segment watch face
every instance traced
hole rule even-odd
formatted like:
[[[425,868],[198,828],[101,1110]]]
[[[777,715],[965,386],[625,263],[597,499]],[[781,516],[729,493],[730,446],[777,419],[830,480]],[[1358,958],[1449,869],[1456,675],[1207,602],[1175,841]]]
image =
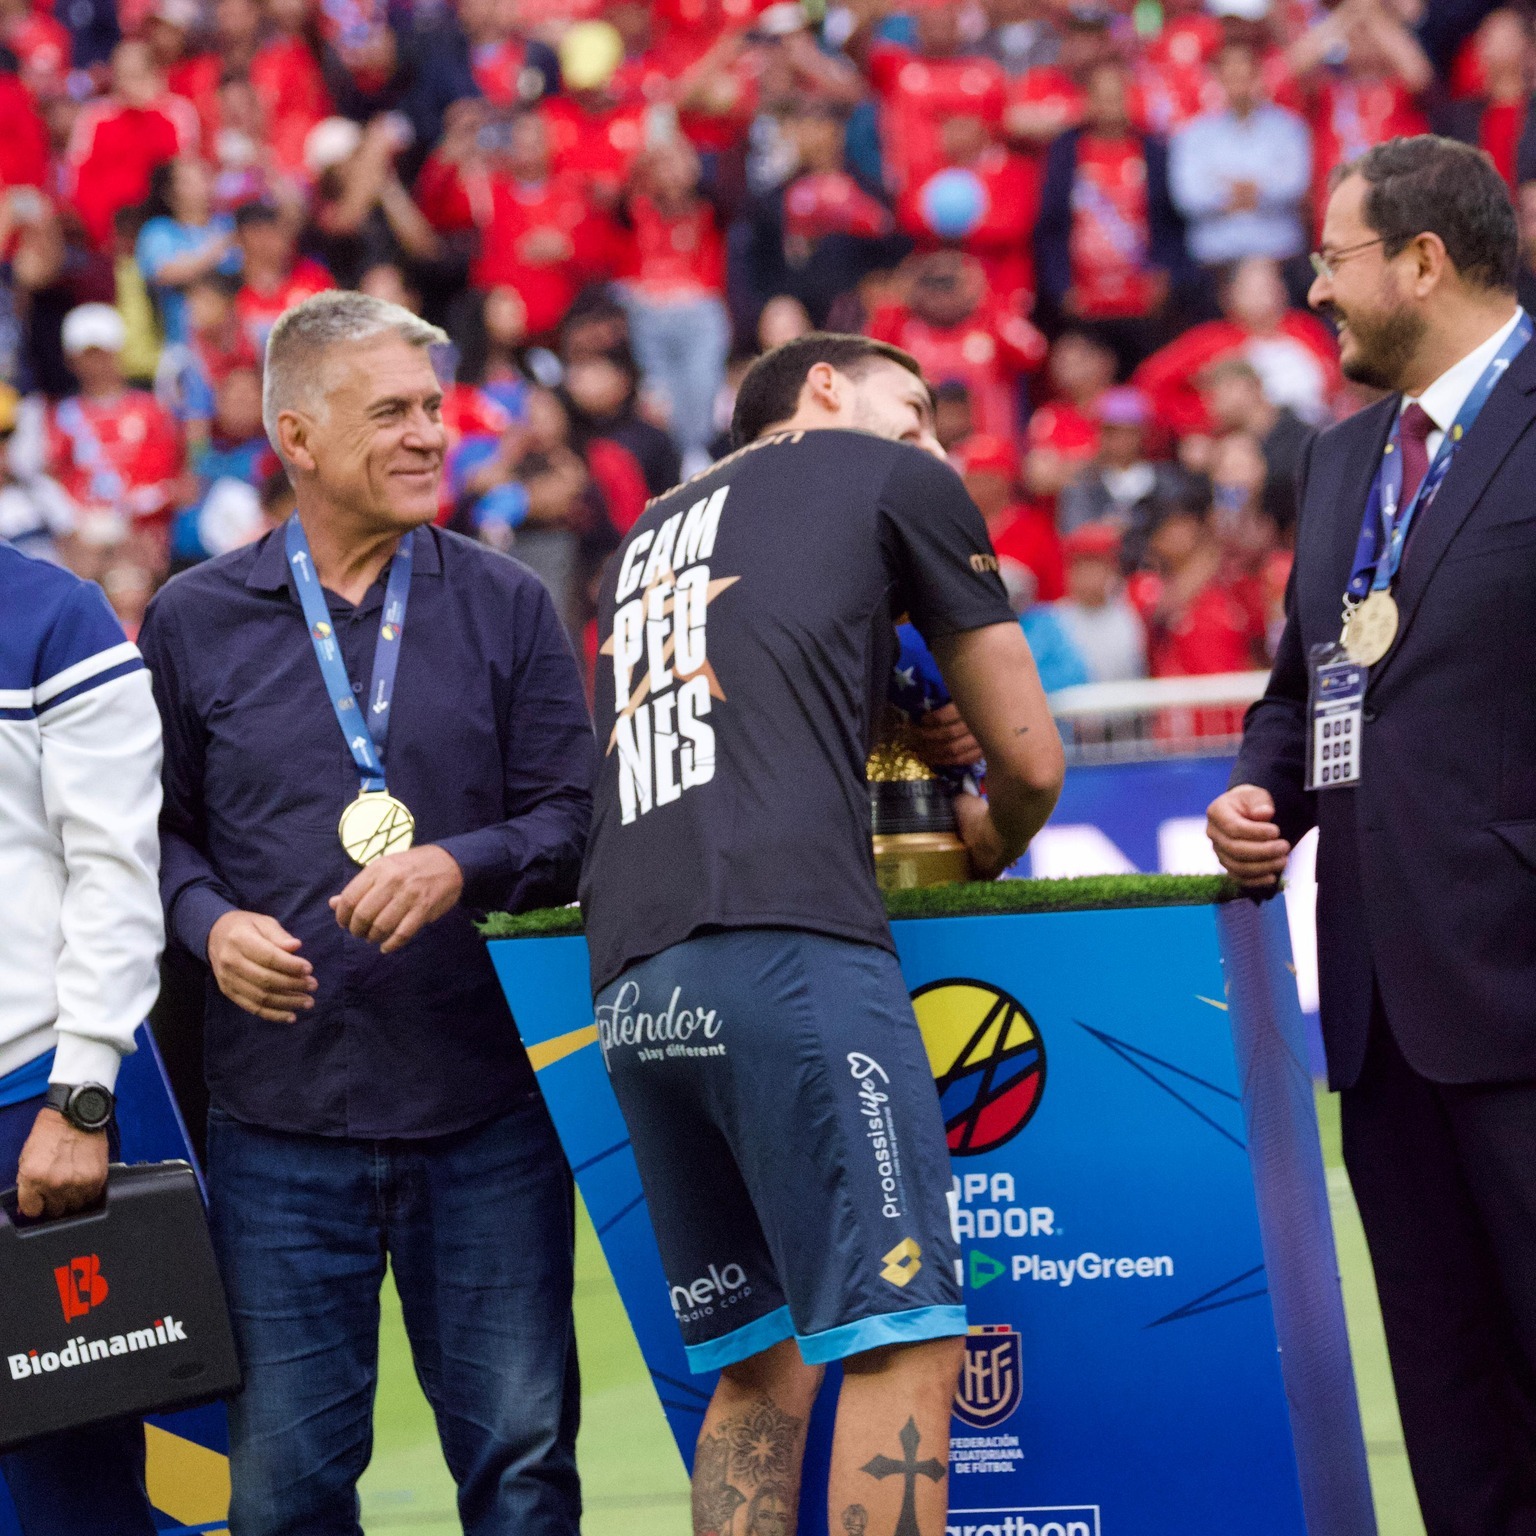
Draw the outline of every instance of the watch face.
[[[111,1114],[111,1097],[105,1090],[99,1087],[88,1085],[81,1088],[73,1095],[70,1106],[74,1116],[87,1127],[104,1124]]]

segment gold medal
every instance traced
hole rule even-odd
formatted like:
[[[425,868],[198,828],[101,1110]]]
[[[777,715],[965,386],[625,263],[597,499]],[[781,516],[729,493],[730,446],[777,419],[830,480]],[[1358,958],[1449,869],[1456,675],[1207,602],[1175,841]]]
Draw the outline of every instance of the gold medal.
[[[414,816],[403,803],[385,791],[363,791],[343,812],[338,825],[338,834],[344,850],[353,861],[364,866],[389,853],[406,850],[412,846],[414,835]]]
[[[1342,643],[1350,659],[1362,665],[1371,666],[1380,661],[1389,651],[1395,639],[1399,625],[1399,609],[1390,591],[1374,590],[1350,613],[1343,630]]]

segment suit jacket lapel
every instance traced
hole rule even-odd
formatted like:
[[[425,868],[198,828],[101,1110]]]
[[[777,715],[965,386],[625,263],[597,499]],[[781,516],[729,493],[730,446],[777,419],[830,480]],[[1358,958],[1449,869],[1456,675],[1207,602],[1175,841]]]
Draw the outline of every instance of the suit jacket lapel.
[[[1456,456],[1433,503],[1417,516],[1422,519],[1411,534],[1395,592],[1400,612],[1399,634],[1393,648],[1373,672],[1373,682],[1403,648],[1403,642],[1435,570],[1501,464],[1536,417],[1536,344],[1534,340],[1511,364],[1504,378],[1494,389]]]

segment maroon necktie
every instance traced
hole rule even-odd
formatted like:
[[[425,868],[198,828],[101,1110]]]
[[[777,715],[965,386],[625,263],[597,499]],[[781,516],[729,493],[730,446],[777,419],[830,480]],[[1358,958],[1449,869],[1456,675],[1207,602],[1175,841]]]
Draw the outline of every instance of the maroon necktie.
[[[1436,424],[1418,402],[1413,402],[1401,413],[1399,445],[1402,456],[1403,479],[1397,515],[1400,519],[1405,510],[1412,505],[1413,499],[1423,481],[1429,466],[1427,439],[1431,432],[1437,430]]]

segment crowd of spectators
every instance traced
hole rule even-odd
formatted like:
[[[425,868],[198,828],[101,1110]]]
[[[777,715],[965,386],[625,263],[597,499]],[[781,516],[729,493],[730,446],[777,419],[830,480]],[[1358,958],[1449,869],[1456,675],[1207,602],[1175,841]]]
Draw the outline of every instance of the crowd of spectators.
[[[590,660],[590,603],[605,556],[653,496],[725,451],[733,381],[756,352],[815,327],[864,331],[914,353],[937,390],[939,437],[983,512],[1047,685],[1263,667],[1278,635],[1298,466],[1310,431],[1363,403],[1339,373],[1331,330],[1303,307],[1328,174],[1378,141],[1431,128],[1481,144],[1536,221],[1532,31],[1526,12],[1449,0],[1134,0],[282,0],[0,0],[0,535],[99,579],[130,631],[168,573],[254,538],[288,514],[291,494],[261,431],[260,361],[267,331],[286,306],[331,285],[359,287],[422,312],[452,335],[442,522],[516,554],[540,573]]]

